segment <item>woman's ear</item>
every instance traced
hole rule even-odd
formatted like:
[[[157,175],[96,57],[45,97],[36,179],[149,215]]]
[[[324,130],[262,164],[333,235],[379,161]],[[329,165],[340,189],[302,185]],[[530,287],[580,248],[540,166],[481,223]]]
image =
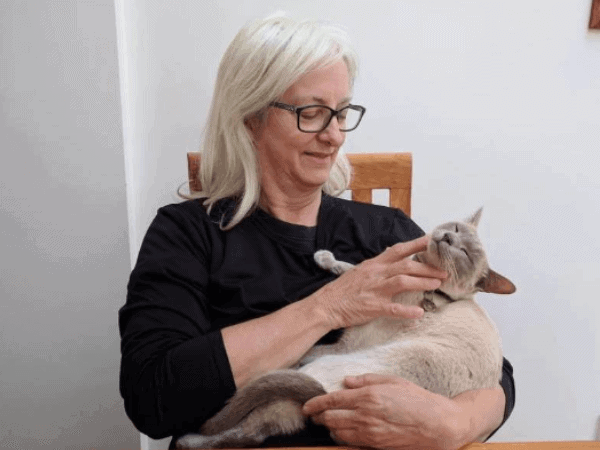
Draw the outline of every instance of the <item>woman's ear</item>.
[[[267,117],[267,113],[266,109],[262,109],[248,116],[244,120],[244,125],[248,131],[249,134],[255,147],[260,140],[266,124]]]
[[[254,114],[244,119],[244,124],[247,129],[256,141],[262,124],[262,118],[260,114]]]
[[[255,148],[259,139],[259,134],[261,127],[261,122],[255,115],[244,120],[244,125],[248,132],[250,138]]]
[[[252,134],[256,133],[255,132],[256,127],[255,118],[253,117],[251,118],[244,119],[244,124],[248,131]]]

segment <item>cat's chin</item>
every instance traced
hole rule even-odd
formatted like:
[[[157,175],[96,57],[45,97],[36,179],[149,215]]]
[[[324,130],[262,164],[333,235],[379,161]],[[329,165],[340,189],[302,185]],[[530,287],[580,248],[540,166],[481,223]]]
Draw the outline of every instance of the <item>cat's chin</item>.
[[[415,259],[420,262],[434,267],[443,270],[447,270],[449,266],[446,262],[448,256],[439,251],[438,247],[435,243],[431,243],[428,247],[427,251],[420,253],[416,254]]]
[[[456,285],[462,277],[461,274],[473,269],[473,264],[469,257],[462,249],[448,244],[444,242],[440,243],[431,241],[426,251],[416,254],[414,259],[422,263],[438,268],[447,272],[448,278],[442,282],[441,288],[456,293],[460,293],[464,287]]]

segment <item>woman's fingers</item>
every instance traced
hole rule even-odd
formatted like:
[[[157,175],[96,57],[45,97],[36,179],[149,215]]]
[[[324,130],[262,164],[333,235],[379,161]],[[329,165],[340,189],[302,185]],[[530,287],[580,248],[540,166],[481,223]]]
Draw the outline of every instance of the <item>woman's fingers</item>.
[[[370,385],[383,384],[402,384],[407,382],[406,380],[395,375],[390,375],[371,373],[361,374],[363,375],[353,376],[349,376],[345,377],[344,381],[345,387],[350,389],[354,389]]]
[[[400,274],[386,279],[382,284],[382,289],[386,292],[393,296],[394,295],[401,292],[416,291],[429,291],[438,289],[441,285],[441,280],[437,278],[430,278],[406,275],[404,274]]]
[[[303,407],[303,414],[311,416],[317,415],[327,410],[344,409],[353,409],[356,407],[358,398],[360,395],[359,391],[347,390],[339,390],[320,396],[314,397],[305,403]]]
[[[410,241],[399,243],[387,248],[380,256],[382,262],[389,263],[404,259],[416,253],[426,250],[429,240],[429,236],[426,235]]]
[[[369,447],[368,442],[361,438],[363,437],[359,431],[353,428],[346,428],[344,429],[338,429],[331,431],[332,436],[339,442],[352,443],[349,445],[358,446],[362,446]]]
[[[362,324],[378,317],[387,316],[409,319],[420,319],[423,314],[422,308],[415,306],[408,306],[389,301],[398,293],[412,291],[428,291],[438,289],[447,276],[446,272],[408,258],[415,253],[426,249],[429,239],[426,235],[415,240],[394,245],[378,256],[360,264],[354,270],[347,272],[331,284],[329,294],[324,296],[328,315],[333,326],[340,328]]]
[[[419,277],[423,277],[443,279],[447,278],[447,273],[448,272],[408,258],[403,260],[389,264],[386,270],[386,275],[390,277],[403,274]]]
[[[367,445],[367,441],[363,440],[360,432],[365,428],[364,420],[361,419],[354,410],[329,410],[312,417],[313,422],[326,426],[329,429],[332,436],[339,442],[351,442],[355,445]]]
[[[447,273],[443,270],[428,265],[409,258],[413,254],[426,249],[429,239],[428,235],[411,241],[397,244],[389,248],[378,257],[380,263],[385,265],[382,275],[387,279],[385,280],[387,291],[393,294],[406,291],[436,290],[441,284],[441,280],[447,279]]]
[[[404,319],[420,319],[424,314],[424,309],[419,306],[412,306],[393,303],[387,306],[387,313],[386,315]]]
[[[318,424],[324,425],[331,429],[351,428],[355,423],[355,417],[356,413],[352,410],[337,409],[335,410],[328,410],[316,415],[312,416],[313,421]]]

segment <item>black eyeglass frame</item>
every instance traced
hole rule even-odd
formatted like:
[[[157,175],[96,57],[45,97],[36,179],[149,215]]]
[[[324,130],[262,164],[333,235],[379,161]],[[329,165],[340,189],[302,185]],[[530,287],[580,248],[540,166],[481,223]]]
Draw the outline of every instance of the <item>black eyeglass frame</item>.
[[[347,129],[339,129],[343,132],[348,132],[357,128],[361,121],[366,111],[365,107],[358,105],[350,104],[338,110],[336,110],[325,105],[319,104],[308,105],[300,107],[280,102],[273,102],[269,105],[275,107],[296,113],[297,117],[297,126],[299,131],[307,133],[319,133],[325,130],[330,124],[333,117],[337,117],[343,110],[351,109],[360,112],[360,115],[356,124],[354,127]],[[302,111],[312,107],[321,107],[329,110],[331,114],[329,119],[321,129],[316,131],[308,131],[300,129],[300,115]]]

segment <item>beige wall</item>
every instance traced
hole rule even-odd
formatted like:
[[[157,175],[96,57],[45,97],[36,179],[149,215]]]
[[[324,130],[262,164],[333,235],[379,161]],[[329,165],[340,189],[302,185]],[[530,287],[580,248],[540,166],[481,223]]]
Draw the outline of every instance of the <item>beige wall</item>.
[[[119,340],[117,326],[117,310],[123,302],[129,267],[125,176],[124,172],[114,4],[112,0],[75,1],[3,0],[0,4],[0,368],[0,449],[114,449],[139,448],[139,436],[125,415],[118,391]]]

